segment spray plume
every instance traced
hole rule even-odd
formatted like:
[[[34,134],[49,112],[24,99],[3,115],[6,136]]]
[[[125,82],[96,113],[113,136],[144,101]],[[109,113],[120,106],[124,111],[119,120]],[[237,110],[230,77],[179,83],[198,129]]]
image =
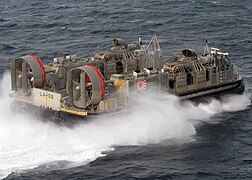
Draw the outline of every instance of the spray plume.
[[[135,105],[129,108],[116,113],[102,115],[92,120],[88,120],[71,128],[64,126],[60,126],[50,122],[38,121],[39,118],[26,113],[11,112],[10,108],[11,100],[9,96],[10,77],[9,73],[5,73],[3,78],[0,83],[0,178],[5,177],[12,172],[19,172],[26,169],[31,169],[43,164],[62,161],[66,162],[70,165],[76,165],[86,164],[104,155],[103,152],[113,150],[115,146],[136,145],[142,145],[172,140],[171,142],[182,143],[194,140],[192,136],[196,134],[195,125],[200,121],[211,121],[211,116],[226,111],[236,111],[245,109],[251,104],[250,97],[246,95],[238,95],[226,97],[223,101],[213,100],[206,104],[193,105],[192,103],[188,102],[181,105],[177,97],[170,95],[162,95],[162,100],[156,98],[152,93],[148,93],[142,96],[134,97]]]

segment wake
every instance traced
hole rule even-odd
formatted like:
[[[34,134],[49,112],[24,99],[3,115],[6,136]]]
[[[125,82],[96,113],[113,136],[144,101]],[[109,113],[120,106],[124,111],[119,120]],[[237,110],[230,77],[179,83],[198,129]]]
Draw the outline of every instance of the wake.
[[[39,117],[33,116],[28,113],[16,113],[10,111],[11,100],[9,97],[10,81],[10,77],[9,73],[5,73],[3,78],[0,83],[0,178],[3,178],[12,172],[20,172],[23,170],[34,168],[40,165],[61,161],[68,162],[69,166],[81,165],[89,163],[99,157],[104,156],[103,152],[112,151],[116,146],[137,145],[142,145],[172,140],[171,143],[183,143],[193,141],[193,137],[196,133],[195,127],[198,122],[205,121],[210,122],[213,115],[227,111],[238,111],[246,109],[251,103],[250,95],[234,95],[226,97],[221,101],[212,99],[209,103],[194,105],[188,101],[182,105],[176,97],[172,95],[162,95],[162,102],[150,93],[139,97],[134,97],[135,104],[134,106],[116,113],[103,115],[98,117],[93,120],[89,120],[71,128],[63,126],[59,126],[50,122],[38,121]]]

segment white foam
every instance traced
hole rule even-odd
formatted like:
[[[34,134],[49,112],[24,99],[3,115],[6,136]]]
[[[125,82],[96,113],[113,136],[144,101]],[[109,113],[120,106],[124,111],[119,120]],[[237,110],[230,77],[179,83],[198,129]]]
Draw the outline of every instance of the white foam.
[[[194,106],[191,102],[181,105],[176,97],[172,95],[163,95],[161,101],[150,93],[139,97],[135,97],[136,104],[130,108],[116,113],[103,115],[72,128],[65,127],[56,125],[52,123],[39,121],[36,117],[26,114],[15,113],[11,112],[9,106],[12,100],[8,97],[10,80],[9,73],[5,73],[1,82],[0,101],[0,179],[13,172],[17,172],[36,167],[40,165],[57,161],[66,161],[73,162],[78,165],[87,163],[94,160],[98,157],[103,156],[102,152],[109,150],[113,150],[114,146],[135,145],[141,145],[151,143],[158,143],[172,139],[174,141],[183,143],[193,140],[192,136],[196,134],[195,125],[198,119],[208,120],[213,115],[225,111],[235,111],[245,109],[250,103],[250,99],[246,96],[231,96],[227,98],[222,102],[215,100],[207,104],[201,104]]]

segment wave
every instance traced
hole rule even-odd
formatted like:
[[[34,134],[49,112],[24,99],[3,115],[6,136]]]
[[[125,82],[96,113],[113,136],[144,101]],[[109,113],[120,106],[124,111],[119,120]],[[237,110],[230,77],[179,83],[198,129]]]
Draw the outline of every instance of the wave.
[[[16,49],[16,48],[10,45],[4,44],[0,44],[1,45],[0,48],[2,50],[9,50]],[[2,47],[1,48],[1,46],[2,46]]]

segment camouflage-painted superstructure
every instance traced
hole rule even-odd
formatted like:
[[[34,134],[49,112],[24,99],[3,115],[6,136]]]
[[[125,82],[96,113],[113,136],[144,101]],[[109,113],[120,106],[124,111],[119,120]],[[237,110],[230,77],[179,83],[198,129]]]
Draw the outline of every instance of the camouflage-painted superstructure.
[[[242,93],[244,90],[244,84],[238,73],[234,70],[232,62],[228,59],[228,53],[222,53],[219,49],[215,48],[208,49],[207,41],[203,55],[198,55],[194,50],[188,49],[183,50],[181,55],[173,57],[168,60],[164,59],[157,37],[154,35],[149,44],[145,44],[140,40],[135,44],[127,44],[124,40],[114,39],[113,41],[114,47],[108,51],[102,52],[97,52],[94,56],[78,58],[74,55],[70,55],[65,57],[54,58],[52,63],[43,65],[40,59],[32,54],[15,59],[11,63],[11,70],[12,92],[10,95],[17,101],[19,101],[43,108],[83,116],[94,113],[106,112],[122,108],[128,105],[131,93],[148,89],[154,89],[158,96],[159,92],[166,93],[171,93],[178,96],[182,99],[189,99],[196,98],[208,95],[216,95],[230,93]]]

